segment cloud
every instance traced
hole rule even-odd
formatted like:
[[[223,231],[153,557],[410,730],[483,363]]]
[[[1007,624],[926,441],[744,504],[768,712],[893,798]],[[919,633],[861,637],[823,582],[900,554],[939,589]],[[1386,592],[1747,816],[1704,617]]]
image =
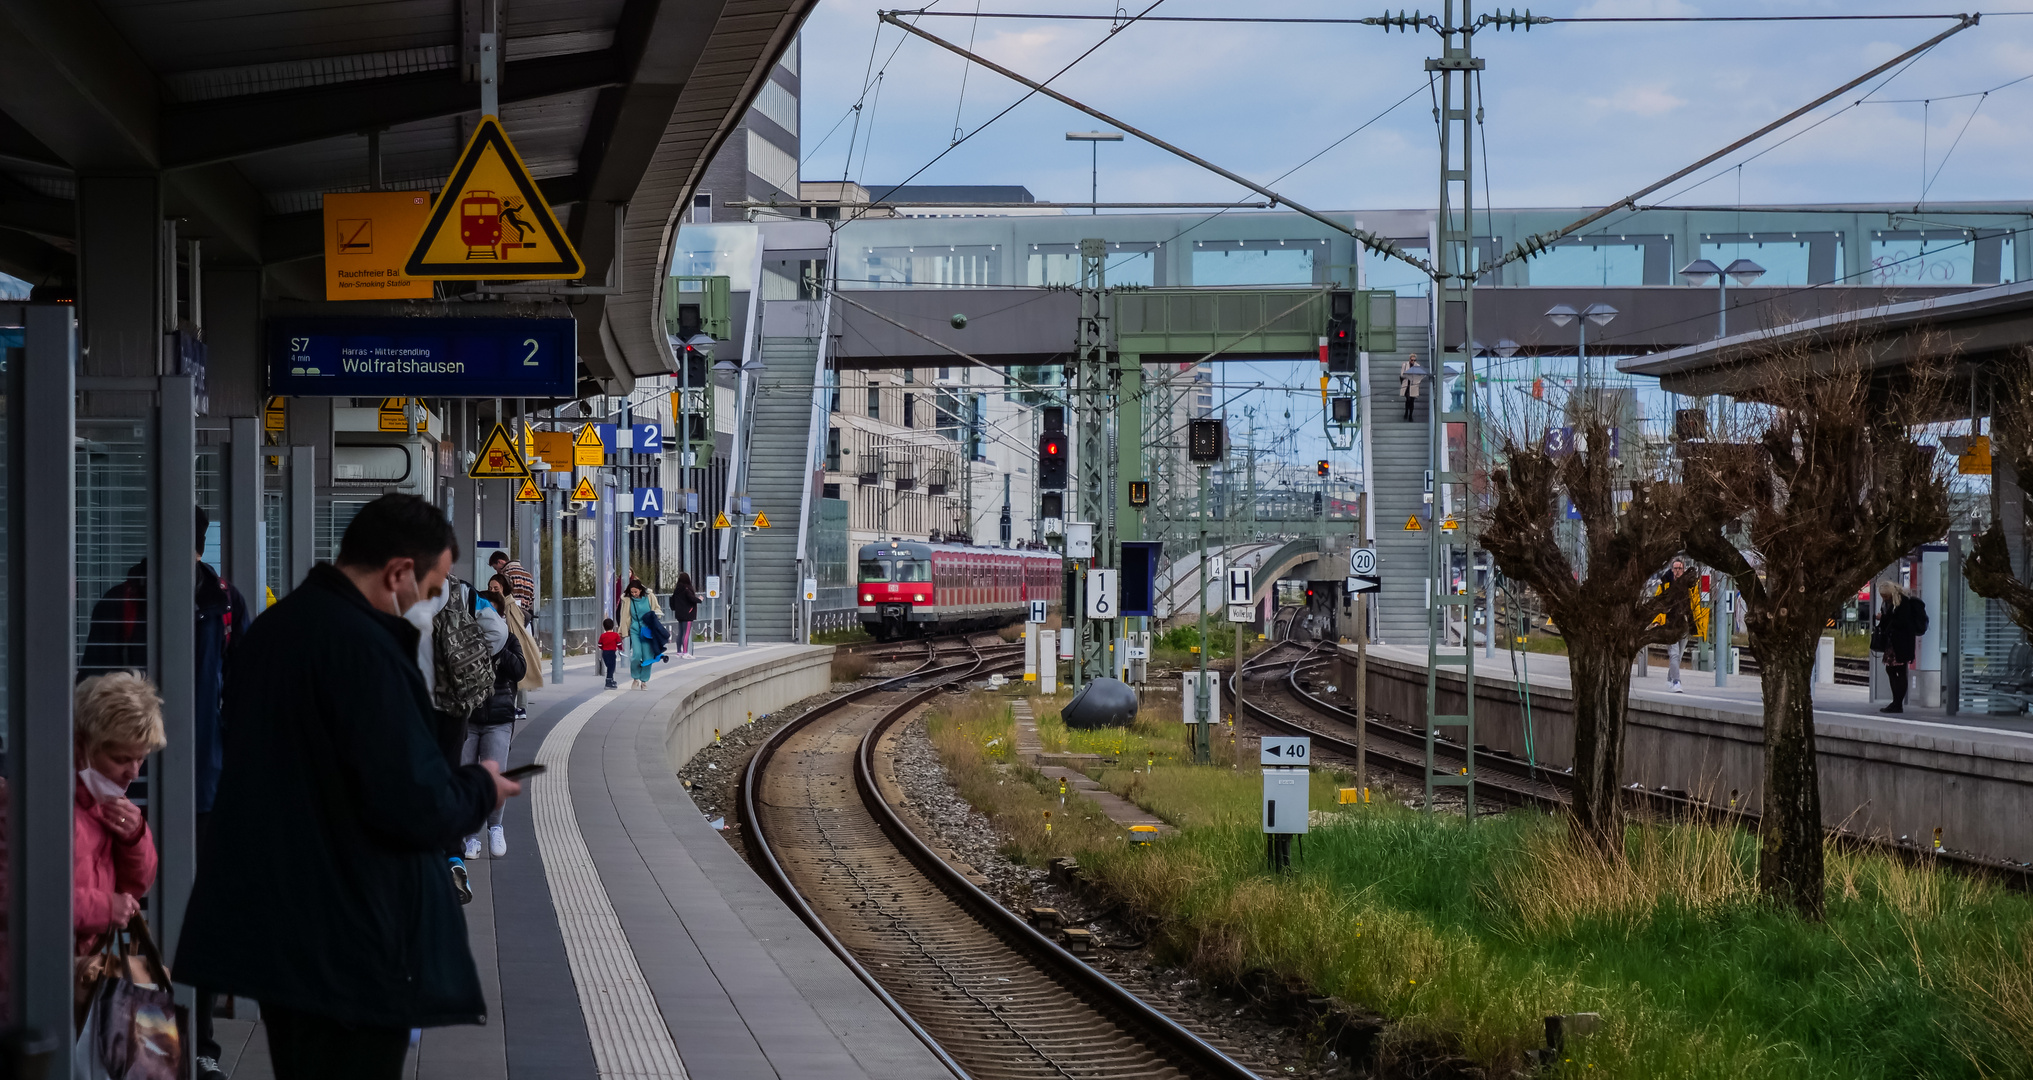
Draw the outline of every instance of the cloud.
[[[1654,117],[1673,111],[1687,104],[1686,100],[1669,92],[1660,84],[1624,86],[1612,97],[1588,97],[1588,103],[1599,109],[1631,113],[1639,116]]]

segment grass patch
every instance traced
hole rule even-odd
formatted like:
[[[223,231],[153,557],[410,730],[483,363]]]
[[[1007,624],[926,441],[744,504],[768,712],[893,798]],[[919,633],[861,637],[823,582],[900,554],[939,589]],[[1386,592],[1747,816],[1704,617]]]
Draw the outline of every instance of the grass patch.
[[[1386,1047],[1442,1045],[1501,1068],[1520,1066],[1549,1012],[1600,1012],[1604,1030],[1575,1042],[1557,1075],[1792,1078],[1993,1077],[2033,1075],[2033,904],[1997,888],[1876,857],[1830,852],[1829,922],[1816,927],[1763,903],[1756,895],[1754,837],[1699,825],[1634,825],[1626,863],[1612,868],[1572,852],[1561,820],[1527,812],[1466,825],[1383,804],[1333,814],[1306,839],[1293,875],[1267,875],[1255,820],[1256,778],[1246,773],[1160,769],[1119,789],[1182,827],[1182,835],[1147,850],[1097,849],[1082,860],[1098,880],[1165,925],[1168,946],[1222,977],[1268,968],[1397,1021]],[[1315,806],[1330,797],[1316,775]]]
[[[1238,761],[1225,725],[1217,728],[1215,767],[1190,766],[1190,730],[1162,700],[1126,729],[1069,732],[1056,719],[1066,694],[1032,701],[1046,749],[1102,753],[1097,779],[1182,830],[1148,849],[1124,844],[1121,830],[1078,798],[1061,810],[1053,783],[1012,761],[1014,730],[1006,699],[981,695],[941,706],[930,722],[933,739],[963,795],[994,818],[1014,859],[1035,864],[1058,854],[1078,857],[1093,879],[1154,922],[1153,946],[1213,977],[1242,981],[1261,970],[1292,978],[1394,1022],[1382,1045],[1386,1061],[1459,1051],[1507,1076],[1543,1038],[1542,1017],[1553,1012],[1600,1012],[1602,1031],[1569,1041],[1570,1055],[1550,1075],[1753,1080],[2033,1077],[2033,902],[1995,886],[1867,854],[1828,852],[1828,922],[1809,925],[1757,897],[1755,838],[1732,829],[1685,823],[1632,825],[1623,864],[1605,865],[1570,849],[1562,819],[1523,811],[1469,825],[1384,803],[1344,808],[1334,798],[1345,779],[1322,769],[1313,775],[1314,831],[1302,841],[1291,875],[1267,874],[1257,818],[1260,784],[1254,761]],[[1054,810],[1053,834],[1042,831],[1044,810]]]
[[[831,680],[836,683],[856,681],[872,668],[874,661],[871,657],[836,649],[831,661]]]
[[[873,637],[860,627],[820,631],[811,637],[812,644],[848,644],[874,641]]]

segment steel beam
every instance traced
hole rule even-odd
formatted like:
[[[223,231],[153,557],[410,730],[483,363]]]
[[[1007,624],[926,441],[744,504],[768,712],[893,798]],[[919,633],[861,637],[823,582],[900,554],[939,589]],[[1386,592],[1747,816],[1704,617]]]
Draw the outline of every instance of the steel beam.
[[[165,745],[151,764],[150,802],[161,862],[156,892],[157,939],[167,955],[173,955],[195,873],[196,762],[194,614],[195,610],[195,457],[194,388],[191,376],[167,376],[160,380],[155,432],[153,534],[150,538],[149,626],[155,680],[163,703]]]
[[[351,81],[171,106],[162,111],[160,159],[164,168],[181,168],[219,162],[361,132],[471,113],[475,88],[454,69]],[[618,48],[507,62],[501,83],[504,102],[528,101],[622,84],[626,77],[624,58]]]

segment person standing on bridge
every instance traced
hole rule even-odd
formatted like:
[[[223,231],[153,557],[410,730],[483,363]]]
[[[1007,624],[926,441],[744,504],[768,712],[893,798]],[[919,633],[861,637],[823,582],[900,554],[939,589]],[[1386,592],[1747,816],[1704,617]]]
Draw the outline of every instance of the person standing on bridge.
[[[1399,385],[1400,394],[1404,401],[1404,420],[1409,423],[1415,419],[1415,410],[1425,373],[1423,369],[1419,367],[1415,353],[1401,367]]]
[[[1902,714],[1908,688],[1909,667],[1915,662],[1917,640],[1929,627],[1929,619],[1923,602],[1908,593],[1894,581],[1886,580],[1878,586],[1884,605],[1870,643],[1871,650],[1880,652],[1892,698],[1891,703],[1879,711],[1889,714]]]
[[[398,1080],[414,1027],[484,1023],[486,1006],[456,894],[443,868],[445,846],[478,828],[492,810],[522,789],[492,762],[450,767],[434,736],[431,697],[418,666],[418,629],[402,617],[410,607],[441,594],[457,552],[453,529],[440,510],[415,495],[385,495],[363,507],[344,532],[335,564],[317,564],[296,589],[262,615],[239,642],[227,671],[223,725],[228,741],[208,845],[201,853],[173,967],[181,981],[258,1001],[277,1080]],[[278,853],[290,853],[285,876],[278,878]]]

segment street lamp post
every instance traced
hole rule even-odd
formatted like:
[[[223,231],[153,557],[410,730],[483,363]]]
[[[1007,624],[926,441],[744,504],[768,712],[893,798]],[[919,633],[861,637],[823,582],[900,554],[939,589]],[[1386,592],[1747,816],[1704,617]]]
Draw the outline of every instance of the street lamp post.
[[[1119,132],[1089,131],[1087,132],[1067,132],[1064,138],[1068,141],[1089,143],[1091,154],[1091,171],[1090,204],[1098,203],[1098,144],[1103,141],[1112,142],[1122,142],[1125,136]],[[1098,214],[1098,206],[1090,205],[1090,214]]]
[[[1593,303],[1578,311],[1570,305],[1558,304],[1544,314],[1557,327],[1564,327],[1571,323],[1576,323],[1578,327],[1577,363],[1577,382],[1588,383],[1588,372],[1585,353],[1587,324],[1593,323],[1599,327],[1608,325],[1619,313],[1618,309],[1604,303]]]
[[[1719,288],[1718,339],[1727,335],[1727,286],[1732,279],[1740,286],[1748,286],[1764,275],[1766,269],[1748,258],[1738,258],[1726,268],[1721,268],[1708,259],[1698,258],[1678,271],[1684,282],[1691,286],[1705,286],[1711,278],[1715,280]]]

